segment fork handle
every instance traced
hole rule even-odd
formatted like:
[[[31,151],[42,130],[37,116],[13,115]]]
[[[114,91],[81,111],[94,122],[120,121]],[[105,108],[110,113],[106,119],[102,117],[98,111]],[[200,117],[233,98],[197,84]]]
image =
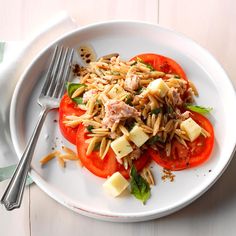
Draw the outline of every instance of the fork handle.
[[[47,114],[50,109],[46,107],[43,107],[39,115],[39,119],[37,123],[33,133],[29,141],[28,142],[25,150],[8,185],[2,197],[1,202],[3,204],[4,204],[7,210],[12,210],[20,207],[22,200],[25,185],[28,173],[30,168],[30,164],[32,159],[36,144],[42,127]]]

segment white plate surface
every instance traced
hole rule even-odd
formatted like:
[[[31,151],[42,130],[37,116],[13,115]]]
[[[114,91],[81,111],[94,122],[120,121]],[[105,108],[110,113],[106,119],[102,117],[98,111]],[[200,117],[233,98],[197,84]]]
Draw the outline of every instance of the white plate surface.
[[[164,216],[180,209],[190,203],[206,191],[224,171],[230,161],[235,146],[236,136],[236,106],[231,104],[236,104],[235,92],[230,81],[224,71],[215,59],[204,49],[191,40],[177,33],[159,26],[140,22],[111,22],[92,25],[76,30],[60,38],[40,53],[37,57],[29,66],[21,78],[15,90],[11,105],[10,123],[13,142],[17,153],[20,157],[36,123],[40,109],[37,104],[37,100],[54,45],[58,43],[78,49],[81,44],[88,43],[94,47],[98,57],[114,52],[119,52],[123,59],[128,59],[137,54],[151,52],[164,55],[173,58],[183,67],[189,79],[195,83],[200,93],[197,103],[201,105],[210,106],[214,108],[209,118],[214,126],[215,132],[215,146],[209,161],[199,167],[173,173],[176,175],[174,182],[162,182],[161,177],[162,171],[156,164],[152,164],[157,185],[152,188],[152,196],[145,206],[127,193],[118,198],[113,199],[104,192],[102,186],[104,180],[93,175],[84,168],[81,168],[70,162],[63,171],[53,159],[46,167],[41,168],[39,161],[42,157],[50,152],[52,147],[58,148],[62,145],[73,147],[61,136],[58,126],[54,121],[57,117],[57,111],[52,111],[47,118],[37,145],[32,163],[31,175],[35,182],[50,196],[67,207],[79,213],[99,219],[118,222],[132,222],[152,219]]]

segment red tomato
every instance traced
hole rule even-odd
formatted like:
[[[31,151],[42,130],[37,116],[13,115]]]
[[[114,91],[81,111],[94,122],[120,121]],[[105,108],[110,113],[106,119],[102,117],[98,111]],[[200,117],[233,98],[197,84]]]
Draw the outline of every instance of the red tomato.
[[[137,58],[139,58],[144,62],[149,64],[156,70],[161,71],[168,74],[174,74],[178,75],[185,80],[188,80],[186,75],[184,71],[179,64],[172,59],[161,55],[149,53],[147,54],[142,54],[138,55],[131,59],[132,60],[137,60]]]
[[[116,159],[115,154],[111,148],[109,150],[107,154],[104,158],[103,161],[99,156],[99,152],[97,151],[93,151],[90,155],[86,156],[86,152],[88,145],[85,141],[88,137],[87,136],[88,133],[83,125],[79,125],[78,127],[76,143],[77,148],[78,156],[84,166],[91,172],[97,176],[104,178],[106,178],[114,173],[118,171],[126,178],[129,178],[129,170],[125,170],[123,166],[124,165],[119,164]],[[133,162],[135,166],[138,171],[140,170],[146,165],[149,160],[149,155],[143,155],[137,160]]]
[[[209,120],[203,116],[197,113],[193,112],[192,113],[191,117],[203,128],[210,134],[210,137],[205,137],[201,134],[195,141],[191,142],[186,142],[188,147],[188,148],[181,144],[175,139],[173,139],[171,147],[171,155],[168,157],[166,154],[165,150],[156,151],[150,148],[148,151],[149,154],[155,162],[165,168],[173,171],[180,170],[199,165],[206,161],[209,157],[213,148],[214,142],[214,133],[213,128]]]
[[[59,110],[59,125],[61,132],[65,138],[69,141],[74,144],[76,144],[76,140],[77,126],[76,128],[72,128],[67,126],[62,122],[65,121],[65,116],[69,115],[73,115],[80,116],[85,113],[84,112],[84,111],[78,108],[76,103],[71,100],[66,93],[62,98],[60,103]]]

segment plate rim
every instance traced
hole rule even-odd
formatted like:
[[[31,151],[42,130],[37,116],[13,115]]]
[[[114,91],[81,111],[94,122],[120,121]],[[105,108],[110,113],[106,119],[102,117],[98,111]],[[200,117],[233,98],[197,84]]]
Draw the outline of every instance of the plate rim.
[[[223,168],[214,177],[212,181],[207,181],[203,189],[196,194],[192,194],[193,197],[186,199],[179,203],[175,204],[164,211],[156,212],[152,210],[136,213],[114,213],[103,211],[98,211],[100,212],[84,209],[70,204],[66,199],[64,195],[59,192],[59,195],[55,195],[53,192],[54,189],[36,173],[33,169],[30,174],[38,186],[47,194],[58,202],[70,209],[83,215],[89,216],[94,218],[111,221],[124,222],[129,222],[142,221],[162,217],[168,215],[177,211],[183,208],[189,204],[194,201],[208,190],[219,178],[224,172],[228,166],[235,152],[236,140],[233,148],[230,152],[231,154]],[[14,118],[15,116],[14,110],[16,103],[17,99],[16,98],[19,91],[21,85],[29,70],[42,55],[53,46],[57,42],[71,35],[75,34],[79,31],[87,30],[94,27],[107,25],[112,24],[140,24],[159,28],[166,31],[179,36],[179,37],[192,43],[203,51],[207,56],[211,58],[225,76],[225,78],[231,87],[234,88],[233,84],[229,77],[221,65],[211,53],[203,47],[190,38],[181,33],[177,32],[173,30],[159,25],[141,21],[112,20],[114,21],[108,21],[100,22],[81,27],[73,30],[57,38],[52,42],[41,50],[34,58],[32,62],[27,66],[20,78],[14,91],[11,102],[10,109],[10,129],[13,145],[19,159],[20,151],[18,147],[17,140],[14,136],[14,130],[16,130]],[[58,193],[58,189],[56,192]]]

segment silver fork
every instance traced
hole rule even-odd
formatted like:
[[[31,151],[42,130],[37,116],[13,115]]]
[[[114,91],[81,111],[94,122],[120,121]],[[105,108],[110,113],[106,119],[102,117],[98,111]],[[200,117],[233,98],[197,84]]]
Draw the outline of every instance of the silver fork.
[[[1,203],[4,204],[7,210],[12,210],[20,207],[22,200],[25,184],[30,167],[30,165],[39,135],[47,114],[50,110],[58,107],[60,99],[64,93],[65,87],[65,82],[68,80],[70,72],[70,65],[72,61],[74,50],[72,49],[60,47],[56,46],[53,55],[48,71],[46,75],[46,79],[39,97],[38,102],[42,109],[39,115],[39,119],[34,130],[32,135],[26,146],[25,150],[9,183],[1,199]]]

